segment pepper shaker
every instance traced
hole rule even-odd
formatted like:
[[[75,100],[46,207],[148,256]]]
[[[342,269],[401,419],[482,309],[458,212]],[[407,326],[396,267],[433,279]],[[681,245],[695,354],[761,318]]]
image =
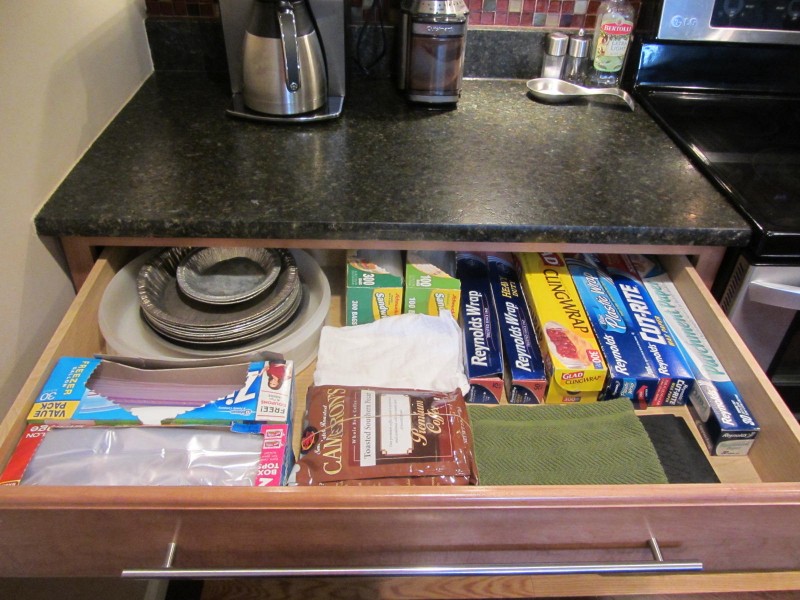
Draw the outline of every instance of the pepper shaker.
[[[541,72],[541,77],[554,78],[561,78],[563,67],[568,46],[569,39],[567,34],[556,32],[548,34]]]
[[[585,83],[589,63],[588,58],[590,41],[586,36],[582,28],[577,35],[570,37],[568,50],[563,73],[563,79],[569,82],[581,85]]]

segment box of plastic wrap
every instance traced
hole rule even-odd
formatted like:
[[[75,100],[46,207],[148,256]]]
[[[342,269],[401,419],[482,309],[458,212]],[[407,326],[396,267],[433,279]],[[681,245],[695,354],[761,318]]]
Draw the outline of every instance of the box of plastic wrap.
[[[700,431],[710,451],[718,455],[742,455],[747,454],[760,429],[735,384],[731,380],[671,279],[657,260],[634,254],[631,259],[650,294],[687,357],[696,380],[694,388],[689,397],[689,406]]]
[[[660,379],[645,355],[640,340],[633,332],[631,316],[625,309],[614,285],[596,265],[581,254],[564,255],[574,282],[606,361],[609,371],[605,387],[599,399],[627,397],[639,408],[645,408],[658,396]]]
[[[563,256],[557,253],[522,253],[518,255],[525,294],[531,306],[531,311],[549,380],[546,403],[579,403],[596,401],[605,384],[607,368],[597,341]]]
[[[293,363],[282,359],[268,360],[236,364],[190,367],[141,368],[102,358],[62,357],[56,364],[28,414],[28,423],[70,423],[120,425],[159,425],[163,424],[182,425],[200,424],[219,425],[251,421],[277,423],[289,423],[292,415],[294,390]]]
[[[632,317],[632,326],[648,359],[660,378],[658,394],[651,400],[650,405],[682,405],[686,403],[694,383],[694,377],[679,345],[656,304],[627,256],[615,254],[590,255],[609,276],[613,281],[624,303],[624,308]]]

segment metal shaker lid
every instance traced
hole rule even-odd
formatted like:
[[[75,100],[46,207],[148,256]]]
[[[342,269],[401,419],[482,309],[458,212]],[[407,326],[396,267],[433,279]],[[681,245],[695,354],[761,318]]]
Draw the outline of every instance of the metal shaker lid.
[[[546,54],[550,55],[561,56],[565,55],[567,51],[569,40],[569,38],[565,33],[554,32],[547,35]]]
[[[581,29],[577,35],[570,37],[569,44],[568,54],[573,57],[582,58],[588,56],[589,50],[589,38],[585,37],[583,28]]]

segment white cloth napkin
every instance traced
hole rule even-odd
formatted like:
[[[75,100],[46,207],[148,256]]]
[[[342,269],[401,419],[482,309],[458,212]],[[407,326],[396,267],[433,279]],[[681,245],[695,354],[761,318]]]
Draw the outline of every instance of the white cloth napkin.
[[[469,391],[469,383],[464,371],[462,334],[459,326],[449,311],[442,311],[438,317],[420,314],[406,314],[384,318],[368,324],[342,327],[325,326],[322,330],[314,380],[314,385],[369,386],[450,392],[458,388],[465,394]]]

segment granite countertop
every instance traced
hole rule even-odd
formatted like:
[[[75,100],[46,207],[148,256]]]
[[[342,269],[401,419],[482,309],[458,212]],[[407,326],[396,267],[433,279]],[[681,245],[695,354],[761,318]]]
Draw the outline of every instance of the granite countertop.
[[[523,80],[467,79],[456,110],[442,112],[408,105],[387,80],[354,80],[350,85],[341,119],[304,125],[263,124],[227,117],[229,83],[200,73],[155,73],[108,127],[36,216],[38,234],[60,236],[266,238],[289,240],[356,240],[466,242],[525,242],[745,246],[750,237],[749,226],[640,107],[632,113],[622,103],[599,101],[562,105],[543,105],[528,98]]]

